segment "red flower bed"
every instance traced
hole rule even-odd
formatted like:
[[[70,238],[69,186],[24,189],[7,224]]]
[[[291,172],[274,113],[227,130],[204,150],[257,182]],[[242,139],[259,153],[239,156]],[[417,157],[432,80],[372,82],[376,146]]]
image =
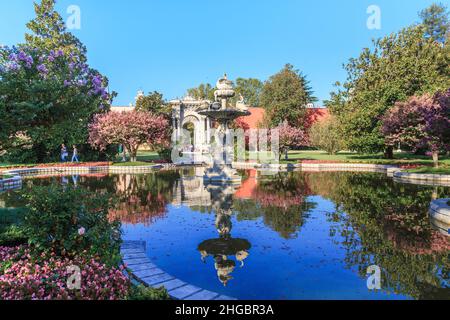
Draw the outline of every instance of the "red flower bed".
[[[56,177],[66,177],[75,174],[70,174],[61,172],[62,173],[49,174],[36,176],[32,178],[34,179],[46,179]],[[108,174],[104,173],[92,173],[87,174],[76,174],[76,176],[81,177],[97,178],[98,179],[103,178],[108,176]]]
[[[408,164],[410,165],[401,165],[400,168],[403,169],[407,170],[410,169],[415,169],[423,166],[419,165],[413,164]]]
[[[299,163],[312,164],[320,164],[337,163],[343,163],[343,161],[333,160],[299,160]]]
[[[130,289],[130,282],[122,273],[124,266],[117,268],[110,268],[95,259],[81,256],[72,259],[59,257],[53,254],[49,255],[42,254],[37,260],[32,258],[29,248],[23,246],[11,248],[0,247],[0,300],[116,300],[125,299]],[[72,265],[81,268],[80,289],[68,289],[68,281],[74,273],[69,270]]]
[[[78,163],[64,162],[65,163],[62,162],[58,163],[48,163],[32,165],[33,166],[27,165],[21,165],[9,166],[2,167],[2,170],[10,170],[22,168],[22,169],[37,168],[42,168],[63,167],[85,167],[104,166],[108,166],[112,164],[112,162],[82,162]]]
[[[154,164],[167,164],[172,162],[168,160],[160,159],[162,160],[156,160],[149,163],[149,165]]]
[[[40,168],[55,167],[84,167],[91,166],[89,167],[100,166],[108,166],[113,163],[109,162],[84,162],[77,163],[65,162],[63,163],[57,163],[43,164],[39,164],[34,167],[36,167]]]

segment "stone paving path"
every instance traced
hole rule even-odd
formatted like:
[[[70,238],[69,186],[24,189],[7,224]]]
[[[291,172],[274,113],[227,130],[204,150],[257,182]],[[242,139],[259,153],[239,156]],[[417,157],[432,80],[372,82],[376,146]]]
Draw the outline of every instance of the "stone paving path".
[[[166,273],[150,261],[146,254],[146,243],[142,241],[124,241],[121,247],[121,254],[124,262],[134,278],[145,285],[156,288],[165,287],[172,298],[179,300],[236,300],[234,298],[214,292],[208,291],[182,281]]]

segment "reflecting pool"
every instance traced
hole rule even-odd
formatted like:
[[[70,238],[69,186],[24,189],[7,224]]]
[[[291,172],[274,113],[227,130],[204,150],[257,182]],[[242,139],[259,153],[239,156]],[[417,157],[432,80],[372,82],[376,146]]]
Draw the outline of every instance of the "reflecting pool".
[[[145,240],[147,253],[153,262],[168,273],[184,281],[205,289],[242,299],[450,299],[450,238],[446,231],[435,229],[427,214],[430,201],[435,198],[450,197],[450,188],[399,184],[382,174],[337,172],[333,173],[311,173],[301,172],[279,173],[273,176],[262,176],[253,170],[243,172],[242,185],[234,186],[203,185],[201,168],[175,171],[164,171],[143,175],[98,175],[36,178],[24,180],[24,189],[40,184],[58,183],[82,186],[97,192],[110,192],[117,201],[117,207],[110,212],[111,219],[118,219],[122,221],[125,240]],[[369,290],[367,268],[373,265],[381,267],[381,290]],[[20,207],[19,191],[0,194],[0,208]]]

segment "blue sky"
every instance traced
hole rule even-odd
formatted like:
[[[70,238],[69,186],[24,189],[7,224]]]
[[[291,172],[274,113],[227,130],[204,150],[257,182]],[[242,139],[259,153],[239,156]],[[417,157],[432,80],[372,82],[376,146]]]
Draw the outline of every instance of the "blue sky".
[[[357,56],[363,47],[371,46],[371,39],[391,33],[419,20],[416,13],[434,2],[426,0],[308,0],[234,0],[222,1],[200,0],[58,0],[57,9],[66,20],[69,16],[66,11],[70,5],[78,5],[81,10],[81,29],[72,31],[87,45],[90,65],[100,71],[110,79],[110,89],[119,93],[113,105],[127,105],[133,101],[138,88],[146,92],[156,90],[162,92],[167,99],[184,96],[186,89],[204,82],[214,83],[226,71],[232,80],[238,77],[252,77],[264,80],[281,69],[285,63],[290,63],[307,75],[317,97],[321,100],[328,98],[334,82],[345,80],[345,73],[342,66],[350,57]],[[0,0],[0,44],[11,45],[24,41],[25,25],[34,15],[32,0]],[[369,30],[365,24],[369,16],[366,12],[368,5],[379,5],[381,12],[381,30]],[[445,4],[449,4],[449,0],[440,0]]]

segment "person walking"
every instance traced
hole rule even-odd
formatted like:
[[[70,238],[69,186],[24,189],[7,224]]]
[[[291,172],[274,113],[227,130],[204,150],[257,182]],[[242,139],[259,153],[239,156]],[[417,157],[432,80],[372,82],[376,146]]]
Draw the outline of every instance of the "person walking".
[[[77,161],[76,162],[78,163],[79,162],[78,155],[78,150],[76,146],[77,145],[73,145],[73,153],[71,162]]]
[[[61,148],[61,160],[62,162],[66,162],[67,160],[68,154],[67,149],[64,143],[63,145],[62,143]]]

